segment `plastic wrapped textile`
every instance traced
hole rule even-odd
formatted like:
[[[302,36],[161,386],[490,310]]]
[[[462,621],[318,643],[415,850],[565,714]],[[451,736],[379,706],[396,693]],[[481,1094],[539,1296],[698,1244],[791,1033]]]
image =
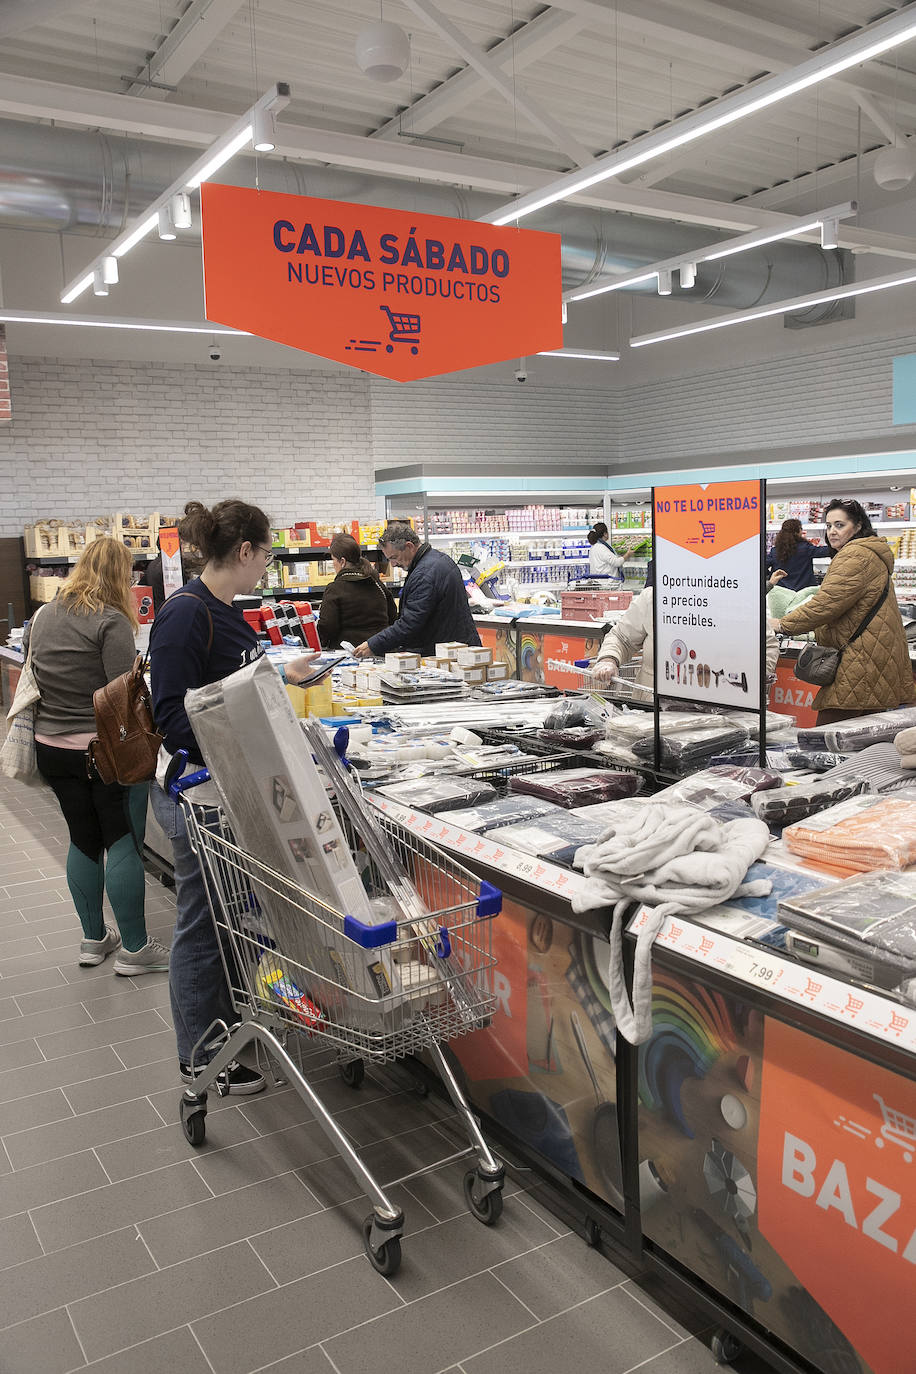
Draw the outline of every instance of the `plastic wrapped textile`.
[[[746,730],[749,738],[755,740],[759,737],[759,713],[740,710],[730,710],[723,713],[721,719]],[[797,718],[791,715],[778,713],[766,710],[764,723],[767,737],[797,728]]]
[[[701,914],[697,919],[702,923],[706,922],[707,917],[723,911],[738,911],[754,918],[761,918],[774,923],[782,919],[779,909],[780,902],[795,896],[821,890],[832,885],[834,880],[792,870],[782,869],[769,864],[764,860],[758,860],[751,865],[747,872],[747,882],[752,882],[757,879],[769,880],[772,890],[762,895],[736,895]]]
[[[386,785],[378,789],[381,793],[400,804],[435,813],[470,807],[495,800],[496,790],[490,783],[469,778],[460,780],[453,778],[435,777]]]
[[[590,749],[599,741],[605,738],[605,726],[596,727],[584,725],[553,729],[544,729],[535,733],[538,739],[563,749]]]
[[[787,896],[779,903],[779,917],[789,927],[857,955],[870,955],[895,968],[902,977],[916,975],[916,874],[876,871],[847,879],[814,892]]]
[[[784,827],[803,820],[869,790],[865,779],[852,776],[830,782],[822,778],[780,789],[776,792],[754,794],[750,803],[756,815],[771,827]]]
[[[744,745],[747,741],[746,731],[742,728],[717,724],[714,728],[682,729],[672,733],[663,732],[660,743],[660,766],[679,773],[691,772],[714,755],[727,753],[730,747]],[[633,752],[644,761],[652,761],[654,754],[654,740],[652,736],[634,741]]]
[[[916,799],[867,793],[852,798],[785,829],[783,839],[790,852],[809,856],[845,872],[862,872],[881,869],[902,869],[916,861]]]
[[[625,744],[607,740],[597,742],[592,751],[624,767],[645,767],[645,761],[641,759]]]
[[[713,756],[708,763],[710,768],[721,766],[730,767],[759,767],[759,752],[756,748],[727,754]],[[784,748],[766,749],[764,767],[768,770],[780,774],[798,766],[792,763],[790,752]]]
[[[744,767],[728,765],[720,765],[703,770],[660,791],[657,795],[658,800],[692,804],[707,812],[724,801],[745,800],[758,791],[781,787],[783,780],[779,774],[757,767]]]
[[[914,785],[914,774],[902,766],[903,762],[893,743],[885,742],[870,746],[844,760],[823,775],[825,781],[837,780],[852,775],[865,779],[870,791],[886,794]]]
[[[534,855],[552,862],[565,863],[571,866],[574,854],[584,845],[597,843],[604,831],[605,823],[589,822],[585,818],[565,812],[560,818],[550,819],[545,817],[527,824],[511,825],[492,830],[488,834],[488,838],[510,848]]]
[[[739,800],[719,802],[710,807],[708,813],[712,818],[724,823],[733,820],[755,819],[755,815],[748,801]]]
[[[895,748],[900,755],[904,757],[910,757],[916,754],[916,728],[911,727],[901,730],[895,737],[894,742]]]
[[[916,726],[916,707],[908,706],[860,717],[854,717],[827,725],[799,728],[797,743],[801,749],[825,750],[844,753],[857,752],[873,744],[894,739],[903,730]]]
[[[453,811],[449,814],[449,823],[475,833],[486,833],[493,829],[514,824],[519,824],[545,817],[554,817],[567,814],[553,803],[536,798],[519,795],[512,795],[472,808],[464,808]]]
[[[845,762],[849,755],[824,750],[802,749],[788,750],[789,767],[799,769],[805,769],[818,773],[825,773]]]
[[[635,774],[582,768],[559,770],[550,773],[524,774],[512,778],[509,785],[512,792],[536,796],[567,809],[587,805],[589,801],[599,802],[615,800],[635,795],[640,783]]]
[[[652,740],[654,733],[654,719],[652,714],[640,711],[621,710],[610,717],[607,724],[607,738],[609,742],[619,742],[628,745],[640,740]],[[662,732],[666,737],[682,732],[712,731],[723,728],[723,718],[720,714],[682,711],[662,711],[660,718]],[[747,738],[746,732],[742,731],[743,738]]]
[[[559,699],[546,716],[543,727],[547,730],[565,730],[575,727],[590,727],[600,729],[603,736],[605,722],[609,715],[609,710],[589,696],[564,696]]]

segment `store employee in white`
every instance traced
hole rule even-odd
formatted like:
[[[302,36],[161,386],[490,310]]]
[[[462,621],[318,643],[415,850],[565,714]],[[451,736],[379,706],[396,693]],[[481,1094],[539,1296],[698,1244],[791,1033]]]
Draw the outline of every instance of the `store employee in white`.
[[[630,549],[622,556],[615,553],[610,544],[608,527],[602,522],[597,522],[588,532],[586,537],[591,547],[589,557],[589,575],[606,577],[621,582],[623,581],[622,565],[631,555]]]

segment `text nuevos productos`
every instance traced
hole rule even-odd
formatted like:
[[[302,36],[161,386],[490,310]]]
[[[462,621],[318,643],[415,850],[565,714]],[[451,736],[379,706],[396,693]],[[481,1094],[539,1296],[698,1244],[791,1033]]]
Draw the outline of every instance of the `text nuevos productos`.
[[[287,263],[288,281],[371,291],[420,296],[438,296],[497,303],[500,299],[499,282],[478,280],[487,276],[503,279],[510,275],[510,255],[503,249],[490,250],[478,244],[448,243],[432,238],[418,239],[412,228],[403,243],[397,233],[382,233],[372,251],[362,231],[357,229],[348,234],[334,224],[317,227],[307,221],[299,231],[290,220],[277,220],[273,226],[273,243],[276,251],[304,259]],[[395,271],[394,268],[420,268],[420,272]]]

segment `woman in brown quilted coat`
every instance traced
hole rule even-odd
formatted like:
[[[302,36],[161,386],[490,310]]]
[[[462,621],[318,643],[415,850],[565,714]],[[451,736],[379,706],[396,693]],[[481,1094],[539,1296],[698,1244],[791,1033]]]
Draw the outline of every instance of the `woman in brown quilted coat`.
[[[895,560],[886,540],[876,535],[862,504],[853,500],[833,500],[826,510],[826,541],[833,552],[831,566],[818,592],[773,626],[782,633],[795,635],[813,630],[818,644],[844,650],[834,682],[820,689],[813,701],[818,710],[818,725],[911,703],[916,699],[913,675],[891,575]],[[888,587],[886,597],[862,634],[850,644],[849,640]]]

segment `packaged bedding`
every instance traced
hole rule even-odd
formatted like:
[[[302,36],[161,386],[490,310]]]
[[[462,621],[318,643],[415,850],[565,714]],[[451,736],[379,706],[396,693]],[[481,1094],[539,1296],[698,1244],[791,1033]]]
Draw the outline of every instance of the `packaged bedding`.
[[[565,809],[584,806],[591,802],[605,802],[635,795],[640,785],[639,780],[634,774],[602,769],[577,768],[518,775],[510,779],[511,791],[541,798]]]
[[[801,749],[824,750],[845,753],[855,753],[875,743],[893,740],[897,734],[906,729],[916,726],[916,706],[908,706],[860,717],[855,717],[826,725],[798,729],[797,745]]]
[[[895,796],[863,793],[786,828],[782,838],[791,852],[813,858],[841,871],[858,872],[885,869],[902,869],[916,862],[916,800]]]

